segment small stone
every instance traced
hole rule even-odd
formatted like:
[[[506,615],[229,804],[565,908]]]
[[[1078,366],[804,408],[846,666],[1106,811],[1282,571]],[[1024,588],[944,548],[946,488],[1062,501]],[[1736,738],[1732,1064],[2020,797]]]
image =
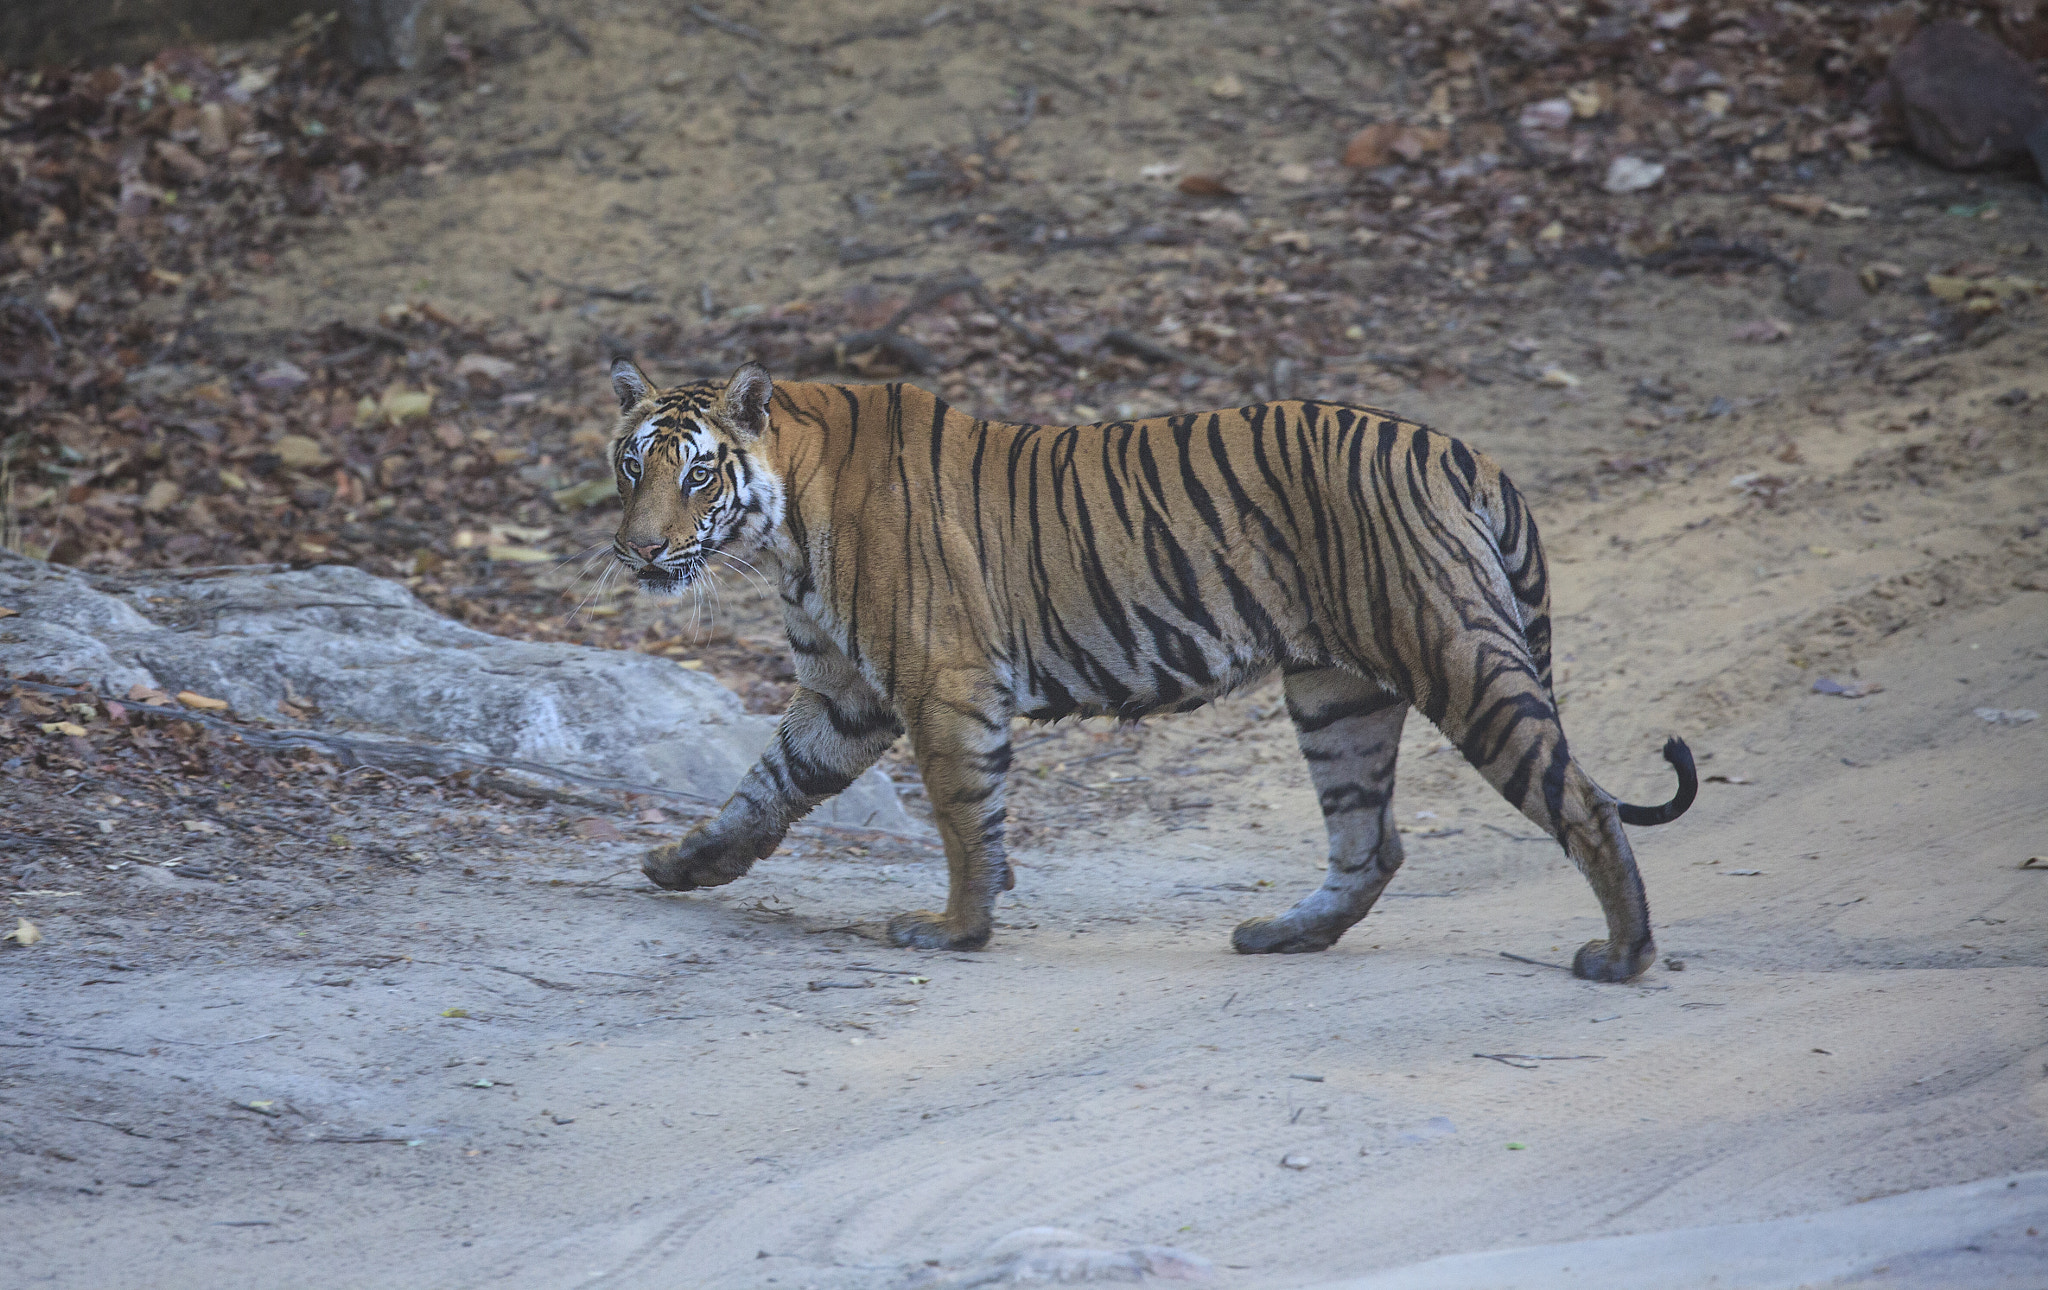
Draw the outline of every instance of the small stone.
[[[1283,1168],[1298,1171],[1305,1171],[1314,1164],[1312,1158],[1297,1154],[1287,1154],[1281,1159],[1280,1164]]]
[[[1666,167],[1661,163],[1647,161],[1637,157],[1625,155],[1613,158],[1602,185],[1606,192],[1619,195],[1645,190],[1657,184],[1666,172]]]
[[[1208,91],[1211,96],[1221,100],[1233,100],[1243,98],[1246,93],[1246,88],[1240,79],[1233,73],[1226,72],[1209,84]]]

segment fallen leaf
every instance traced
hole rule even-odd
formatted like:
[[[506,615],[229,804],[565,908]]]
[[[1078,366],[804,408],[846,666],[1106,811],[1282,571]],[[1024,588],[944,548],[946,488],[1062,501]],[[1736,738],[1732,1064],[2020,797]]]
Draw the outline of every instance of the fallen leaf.
[[[1375,169],[1389,164],[1393,157],[1392,144],[1402,128],[1396,122],[1380,122],[1363,127],[1349,141],[1341,159],[1343,166],[1361,169]]]
[[[485,354],[474,353],[463,356],[454,366],[454,375],[463,378],[480,378],[487,383],[501,383],[509,379],[518,370],[516,365],[509,361]]]
[[[1793,333],[1792,325],[1771,316],[1742,325],[1731,332],[1730,339],[1737,342],[1756,343],[1773,343],[1787,340]]]
[[[552,561],[557,558],[554,554],[542,549],[527,546],[491,544],[486,547],[487,557],[492,560],[519,563],[543,563]]]
[[[1441,129],[1418,127],[1406,127],[1397,132],[1389,145],[1392,152],[1411,164],[1418,162],[1425,156],[1441,150],[1448,142],[1448,132]]]
[[[42,733],[81,737],[85,736],[87,732],[84,727],[70,721],[38,723]]]
[[[19,611],[2,606],[0,606],[0,618],[6,618],[20,615]]]
[[[443,1010],[439,1015],[445,1018],[453,1018],[464,1019],[468,1018],[470,1014],[464,1008],[454,1007]]]
[[[0,936],[0,940],[12,940],[20,947],[24,948],[35,945],[43,939],[42,935],[36,925],[24,918],[18,917],[16,929]]]
[[[286,433],[271,446],[281,464],[289,469],[305,471],[317,469],[329,463],[331,458],[324,447],[317,441],[307,436]]]
[[[150,706],[168,706],[172,700],[165,691],[148,687],[140,683],[134,683],[125,696],[130,701],[143,703]]]
[[[168,479],[158,479],[152,484],[139,503],[139,509],[147,514],[156,515],[168,510],[182,498],[182,488],[175,482]]]
[[[586,509],[617,496],[617,486],[610,480],[589,480],[554,491],[549,495],[556,505],[566,511]]]
[[[579,836],[587,840],[610,841],[624,841],[625,837],[610,820],[600,817],[587,817],[577,821],[576,831]]]
[[[1566,89],[1566,96],[1574,116],[1579,119],[1591,119],[1598,116],[1605,105],[1604,98],[1598,86],[1588,85]]]
[[[1182,178],[1177,185],[1178,191],[1186,195],[1213,198],[1233,198],[1240,195],[1222,179],[1216,176],[1207,174],[1190,174]]]
[[[224,832],[223,826],[216,822],[208,820],[190,819],[180,821],[182,827],[189,832],[210,835],[217,835]]]
[[[189,708],[210,711],[226,711],[230,706],[227,700],[203,696],[189,690],[177,692],[176,698],[178,702]]]
[[[1769,204],[1809,217],[1816,217],[1825,211],[1829,203],[1826,199],[1814,194],[1782,193],[1774,193],[1768,196]]]
[[[1538,383],[1548,388],[1568,389],[1576,387],[1581,383],[1579,378],[1560,367],[1551,366],[1543,369],[1538,378]]]

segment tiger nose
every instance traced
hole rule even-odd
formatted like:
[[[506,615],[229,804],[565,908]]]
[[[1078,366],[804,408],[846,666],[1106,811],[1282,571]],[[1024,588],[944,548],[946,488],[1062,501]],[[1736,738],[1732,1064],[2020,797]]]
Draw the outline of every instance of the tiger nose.
[[[667,544],[666,540],[647,543],[626,543],[629,549],[643,560],[652,561],[664,550]]]

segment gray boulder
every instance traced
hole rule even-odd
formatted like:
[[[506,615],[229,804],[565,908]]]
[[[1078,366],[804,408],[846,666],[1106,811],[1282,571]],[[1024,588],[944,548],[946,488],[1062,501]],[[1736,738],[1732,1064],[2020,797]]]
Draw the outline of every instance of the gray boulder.
[[[775,719],[746,713],[737,697],[710,678],[650,655],[499,638],[436,615],[401,585],[340,565],[296,571],[159,571],[105,577],[0,552],[0,604],[19,615],[0,619],[0,676],[33,673],[88,683],[117,698],[135,684],[223,699],[243,719],[386,739],[396,762],[408,748],[425,745],[683,793],[714,806],[727,795],[773,736]],[[917,833],[886,776],[872,770],[810,818],[820,823]],[[317,724],[279,716],[286,700],[318,711]]]

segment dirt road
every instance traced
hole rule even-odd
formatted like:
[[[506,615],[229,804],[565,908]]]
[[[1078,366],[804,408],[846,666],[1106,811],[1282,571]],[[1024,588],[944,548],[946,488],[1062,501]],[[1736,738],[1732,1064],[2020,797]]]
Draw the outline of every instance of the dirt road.
[[[1576,752],[1606,788],[1629,800],[1663,800],[1662,738],[1690,739],[1707,783],[1682,822],[1635,834],[1664,961],[1630,986],[1591,986],[1562,969],[1601,922],[1585,882],[1417,718],[1407,727],[1397,799],[1409,863],[1374,914],[1327,954],[1267,959],[1229,953],[1235,922],[1281,909],[1318,880],[1324,843],[1312,793],[1273,685],[1173,721],[1019,730],[1013,813],[1018,879],[985,954],[913,954],[874,939],[887,914],[938,900],[945,866],[930,839],[803,830],[744,881],[709,893],[662,894],[638,879],[639,849],[678,828],[413,784],[343,785],[259,805],[289,827],[260,844],[175,827],[160,788],[76,773],[0,781],[0,808],[46,845],[14,845],[4,912],[36,923],[41,944],[0,947],[0,1263],[20,1285],[867,1287],[968,1284],[1001,1265],[990,1244],[1023,1228],[1068,1228],[1107,1252],[1170,1246],[1232,1290],[1284,1290],[1457,1252],[1792,1215],[2048,1165],[2048,869],[2047,722],[2048,616],[2048,334],[2027,302],[1972,323],[1891,279],[1833,316],[1791,313],[1778,269],[1684,275],[1560,260],[1428,309],[1386,296],[1357,315],[1414,359],[1333,360],[1298,376],[1318,392],[1391,404],[1493,452],[1531,493],[1554,562],[1559,697]],[[385,195],[218,309],[254,350],[267,329],[375,309],[431,274],[443,299],[509,317],[549,282],[660,283],[663,297],[833,297],[874,284],[862,265],[802,263],[844,209],[788,190],[772,227],[744,201],[781,172],[617,176],[669,215],[617,240],[577,214],[579,167],[613,165],[559,149]],[[1867,217],[1814,220],[1746,194],[1690,194],[1664,213],[1825,266],[1899,265],[1907,285],[1966,261],[2037,273],[2048,230],[2036,187],[1883,159],[1811,182]],[[554,143],[540,118],[617,109],[565,41],[492,74],[504,113],[486,118],[474,86],[448,113],[452,152]],[[1047,290],[1125,284],[1046,310],[1167,312],[1204,263],[1130,245],[1049,261]],[[1065,417],[1084,399],[1229,401],[1246,391],[1218,378],[1030,388],[989,361],[951,396]],[[651,142],[796,167],[768,112],[763,121],[703,119]],[[660,307],[599,298],[538,320],[582,347]],[[772,639],[771,601],[733,582],[720,610],[739,640]],[[865,112],[909,132],[936,101],[894,83]],[[635,20],[590,11],[577,30],[603,52],[633,49]],[[1073,163],[1129,170],[1172,144],[1156,133]],[[513,200],[563,223],[555,236],[479,213]],[[617,623],[673,637],[664,607],[623,603]],[[1020,265],[987,248],[959,254],[990,282]],[[1207,75],[1157,109],[1214,111]],[[966,45],[930,65],[956,98]],[[773,264],[757,275],[713,247],[722,239]],[[725,35],[704,26],[676,38],[701,58]],[[918,273],[956,253],[918,250]]]

